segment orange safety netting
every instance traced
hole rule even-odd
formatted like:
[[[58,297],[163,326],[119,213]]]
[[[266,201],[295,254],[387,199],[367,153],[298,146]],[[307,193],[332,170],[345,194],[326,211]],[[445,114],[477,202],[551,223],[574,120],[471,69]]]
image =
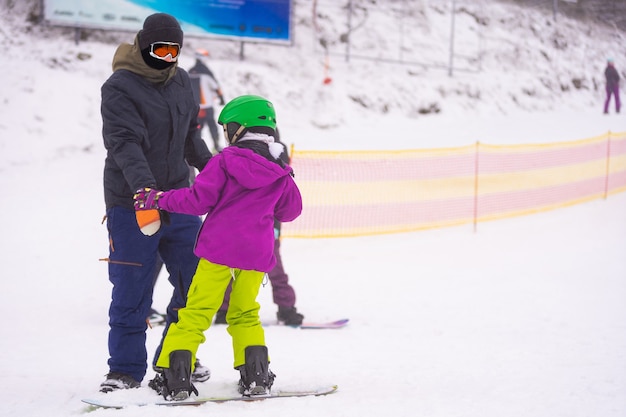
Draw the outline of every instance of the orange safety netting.
[[[302,193],[304,206],[302,215],[293,222],[283,224],[282,237],[344,237],[404,232],[470,223],[521,215],[562,207],[606,196],[626,189],[626,132],[607,134],[584,140],[550,144],[496,146],[478,143],[469,146],[453,148],[389,151],[292,151],[291,164],[296,175],[295,179]]]

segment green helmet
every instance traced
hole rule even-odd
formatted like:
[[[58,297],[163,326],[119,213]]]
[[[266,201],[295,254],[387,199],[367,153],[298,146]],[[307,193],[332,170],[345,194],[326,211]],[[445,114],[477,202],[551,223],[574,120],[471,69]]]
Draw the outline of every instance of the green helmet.
[[[246,128],[257,127],[268,127],[274,130],[276,129],[276,117],[274,107],[272,103],[263,97],[252,95],[244,95],[236,98],[227,103],[221,112],[218,118],[218,124],[225,125],[234,122]]]

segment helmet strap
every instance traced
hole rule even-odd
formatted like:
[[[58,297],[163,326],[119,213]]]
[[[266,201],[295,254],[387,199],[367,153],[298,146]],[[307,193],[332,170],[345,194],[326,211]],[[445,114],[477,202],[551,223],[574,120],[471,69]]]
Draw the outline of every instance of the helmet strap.
[[[238,129],[232,134],[232,137],[227,137],[228,142],[231,144],[237,143],[236,142],[247,130],[246,126],[240,125]]]

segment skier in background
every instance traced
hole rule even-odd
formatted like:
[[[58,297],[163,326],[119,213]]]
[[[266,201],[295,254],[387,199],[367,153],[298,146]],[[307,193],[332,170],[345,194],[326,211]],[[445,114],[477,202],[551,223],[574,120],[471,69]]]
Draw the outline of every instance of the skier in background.
[[[607,65],[604,72],[606,81],[606,98],[604,108],[604,114],[608,114],[608,110],[612,94],[615,98],[615,103],[616,113],[620,113],[621,104],[620,100],[619,91],[619,86],[620,78],[619,74],[614,65],[614,61],[611,57],[607,61]]]
[[[220,86],[213,73],[203,61],[203,58],[209,58],[209,51],[202,49],[197,49],[195,53],[196,61],[193,67],[189,69],[190,77],[197,102],[200,106],[198,115],[199,127],[198,135],[206,124],[214,144],[215,152],[220,152],[222,149],[219,142],[219,135],[217,125],[215,119],[214,104],[217,99],[220,105],[224,106],[224,98]]]

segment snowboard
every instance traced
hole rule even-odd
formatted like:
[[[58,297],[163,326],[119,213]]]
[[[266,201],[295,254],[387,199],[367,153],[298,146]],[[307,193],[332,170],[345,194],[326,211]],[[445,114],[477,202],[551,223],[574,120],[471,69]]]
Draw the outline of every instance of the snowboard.
[[[270,326],[283,325],[289,327],[304,329],[337,329],[345,327],[350,320],[346,318],[333,321],[323,322],[304,322],[300,325],[285,325],[279,322],[275,321],[271,322],[263,323],[263,326]]]
[[[251,401],[261,401],[270,399],[295,397],[318,396],[322,396],[332,394],[338,390],[338,385],[331,385],[316,389],[306,390],[296,390],[290,391],[276,390],[267,395],[246,397],[239,394],[231,396],[207,397],[191,397],[186,400],[180,401],[164,401],[161,396],[155,397],[155,402],[143,401],[134,402],[126,400],[117,401],[109,396],[103,395],[99,398],[83,399],[81,401],[96,408],[110,408],[119,409],[132,406],[146,406],[150,405],[165,406],[198,406],[209,402],[216,403],[220,403],[238,401],[250,402]]]
[[[295,326],[304,329],[336,329],[344,327],[348,324],[349,320],[350,319],[342,319],[334,321],[328,322],[321,322],[317,323],[313,322],[304,322],[299,326]]]

